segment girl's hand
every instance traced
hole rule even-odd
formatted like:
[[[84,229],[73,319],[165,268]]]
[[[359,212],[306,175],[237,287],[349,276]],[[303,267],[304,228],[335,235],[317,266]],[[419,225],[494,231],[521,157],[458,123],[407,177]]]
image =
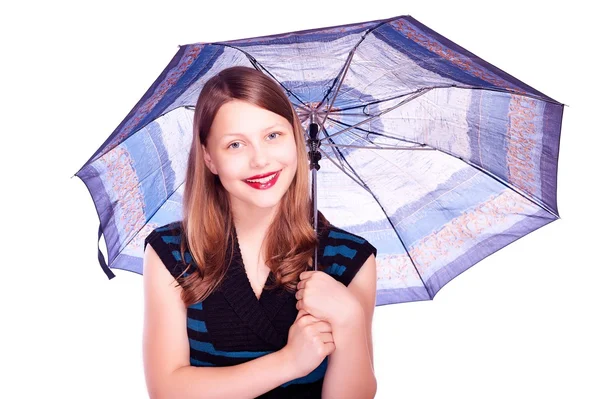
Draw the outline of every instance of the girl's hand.
[[[326,321],[330,323],[334,329],[338,326],[344,327],[352,323],[360,312],[361,306],[359,301],[348,289],[345,285],[339,282],[325,272],[319,271],[305,271],[300,274],[300,281],[297,286],[296,298],[297,300],[296,308],[307,312],[318,319]]]
[[[331,325],[327,322],[319,320],[301,309],[297,315],[296,319],[288,331],[288,341],[285,347],[281,350],[287,360],[285,364],[294,364],[296,378],[300,378],[305,376],[314,370],[324,361],[325,357],[334,352],[335,348]]]

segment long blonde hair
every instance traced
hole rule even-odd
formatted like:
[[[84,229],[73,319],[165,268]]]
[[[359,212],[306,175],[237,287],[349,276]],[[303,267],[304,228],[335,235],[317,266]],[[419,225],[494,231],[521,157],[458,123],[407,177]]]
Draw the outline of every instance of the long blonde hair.
[[[193,137],[187,166],[183,208],[181,251],[181,258],[185,265],[185,271],[176,278],[182,288],[182,298],[186,306],[202,301],[216,289],[224,277],[231,260],[226,258],[226,244],[231,243],[229,254],[233,254],[233,219],[228,196],[217,175],[213,175],[203,162],[202,145],[206,145],[208,135],[215,116],[222,104],[235,99],[245,101],[282,116],[292,125],[297,149],[297,171],[287,191],[282,198],[273,221],[266,233],[265,242],[265,262],[275,277],[275,286],[264,285],[266,290],[282,286],[292,293],[296,288],[300,273],[312,266],[314,249],[319,243],[312,226],[312,208],[309,194],[308,161],[302,126],[292,104],[279,84],[261,72],[249,67],[237,66],[222,70],[206,82],[197,100],[193,123]],[[319,230],[330,223],[319,213]],[[187,265],[184,254],[187,246],[193,261]],[[181,276],[191,268],[193,262],[197,266],[187,277]]]

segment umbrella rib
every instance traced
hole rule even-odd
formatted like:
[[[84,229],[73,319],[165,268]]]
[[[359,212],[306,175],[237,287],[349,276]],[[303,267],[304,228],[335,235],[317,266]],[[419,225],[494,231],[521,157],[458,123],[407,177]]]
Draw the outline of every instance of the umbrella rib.
[[[362,140],[377,147],[370,147],[357,145],[353,145],[333,144],[338,147],[359,148],[382,149],[434,149],[432,148],[422,148],[426,145],[419,142],[420,147],[411,146],[399,147],[398,146],[394,147],[390,146],[391,147],[385,147],[375,143],[360,135],[356,133],[349,129],[348,133],[357,139]],[[321,143],[327,146],[332,145],[332,144]]]
[[[431,300],[433,297],[428,287],[425,283],[411,255],[406,246],[395,227],[393,222],[390,219],[387,213],[378,199],[368,186],[363,181],[362,183],[358,181],[344,170],[341,166],[336,164],[327,154],[323,152],[323,153],[329,160],[333,164],[354,181],[361,187],[365,189],[372,197],[378,204],[389,223],[392,229],[398,238],[404,249],[413,266],[413,267],[422,283],[423,287],[427,290]],[[356,176],[356,177],[362,181],[354,169],[349,165],[349,167]]]
[[[323,131],[326,136],[327,134],[327,140],[331,143],[325,145],[335,145],[335,143],[329,137],[327,130],[323,124],[321,124],[317,119],[317,122]],[[341,159],[340,156],[343,156],[340,151],[335,151],[335,147],[333,152],[341,166],[343,163],[342,157]],[[319,144],[319,145],[323,144],[321,140],[320,139]],[[324,153],[325,152],[321,151],[322,152]]]
[[[340,165],[333,160],[327,153],[323,152],[323,154],[327,157],[329,161],[337,167],[344,173],[361,187],[370,193],[373,194],[369,189],[364,183],[360,182],[346,171],[343,165]]]
[[[350,126],[335,133],[329,137],[334,137],[349,130],[353,128],[361,125],[371,120],[391,111],[408,102],[426,93],[432,89],[421,89],[416,92],[412,94],[407,98],[396,105],[392,107],[387,109],[376,115],[374,115],[354,125]]]
[[[461,85],[453,84],[446,85],[430,86],[419,89],[417,90],[430,89],[445,89],[452,88],[468,90],[484,90],[498,92],[530,98],[559,105],[565,105],[557,101],[532,94],[518,92],[504,89],[476,86]],[[344,108],[337,109],[330,112],[334,113],[338,113],[349,110],[362,108],[379,103],[393,100],[411,93],[405,93],[400,95],[384,99],[372,101],[367,103],[351,106]]]
[[[322,126],[323,131],[326,137],[330,144],[334,145],[333,150],[334,153],[340,162],[338,167],[345,167],[342,165],[347,165],[352,171],[358,179],[358,176],[351,166],[349,165],[344,156],[339,149],[335,147],[335,143],[331,138],[324,126]],[[360,183],[355,180],[358,184],[374,196],[370,189],[366,185],[364,182]],[[321,152],[331,160],[323,150]],[[349,174],[342,170],[350,177],[353,178]]]
[[[365,103],[359,105],[336,109],[330,113],[340,113],[349,110],[362,108],[363,110],[362,115],[369,116],[371,114],[364,114],[364,108],[373,105],[397,99],[417,92],[419,91],[410,91],[412,92],[403,93],[396,96],[391,97],[383,99],[380,99]],[[344,115],[349,115],[348,113],[344,113]],[[360,115],[362,114],[353,114],[356,115]],[[431,89],[436,88],[435,86]],[[423,88],[423,90],[427,88]]]
[[[345,63],[341,72],[342,75],[338,82],[339,73],[334,82],[332,86],[336,86],[335,92],[333,97],[331,101],[331,105],[333,105],[338,94],[350,64],[350,62],[353,57],[354,53],[356,49],[356,45],[351,51]],[[325,122],[329,114],[331,107],[327,107],[326,113],[323,118],[323,123]],[[330,90],[326,95],[318,104],[317,109],[321,106],[323,102],[329,94]],[[363,35],[359,41],[359,44],[364,39],[365,35]],[[336,85],[337,82],[337,87]]]
[[[286,87],[272,74],[249,53],[237,47],[227,44],[219,42],[211,43],[209,44],[213,45],[218,45],[232,48],[241,52],[247,57],[250,62],[257,70],[262,69],[266,73],[273,79],[288,93],[297,99],[303,106],[308,108],[307,104],[294,93]]]
[[[349,145],[333,144],[325,143],[321,143],[321,145],[329,147],[350,148],[366,149],[379,150],[435,150],[435,148],[420,147],[416,146],[396,147],[384,147],[380,146],[376,147],[371,146]]]
[[[431,147],[434,149],[454,158],[459,159],[465,163],[477,169],[515,192],[520,195],[527,200],[538,206],[554,216],[558,219],[560,219],[560,216],[552,210],[547,207],[543,202],[540,202],[536,199],[531,197],[518,188],[512,184],[497,176],[493,173],[475,164],[470,161],[459,156],[456,156],[444,150],[435,147]]]
[[[330,94],[334,87],[336,87],[336,91],[331,102],[332,106],[342,85],[345,76],[350,65],[350,63],[358,47],[370,33],[391,21],[396,20],[402,18],[402,16],[399,17],[395,17],[389,18],[381,22],[375,26],[371,28],[366,30],[361,37],[353,47],[350,51],[342,69],[338,74],[333,83],[328,90],[325,95],[317,105],[317,109],[322,105],[325,100]],[[323,119],[323,123],[325,121],[328,115],[330,107],[328,109]],[[343,76],[338,81],[339,75]]]
[[[405,139],[401,139],[397,137],[390,136],[386,134],[367,130],[354,126],[348,124],[337,120],[329,118],[329,121],[331,121],[347,127],[354,128],[362,132],[367,133],[367,135],[375,135],[383,137],[397,140],[415,144],[422,146],[426,146],[428,144],[418,142],[411,140]],[[350,131],[348,132],[353,134],[357,137],[359,137],[375,145],[372,141],[365,139],[361,136]],[[391,147],[394,148],[399,148],[397,147]]]

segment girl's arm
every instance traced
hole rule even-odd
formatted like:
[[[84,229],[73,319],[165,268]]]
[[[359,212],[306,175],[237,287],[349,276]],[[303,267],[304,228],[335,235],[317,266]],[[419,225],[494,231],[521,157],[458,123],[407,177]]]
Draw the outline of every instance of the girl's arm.
[[[255,398],[287,382],[296,378],[284,361],[284,356],[280,350],[238,365],[225,367],[204,367],[184,366],[176,370],[166,377],[157,387],[156,395],[150,394],[150,399],[175,398],[208,398],[217,398],[221,399],[234,398]]]
[[[338,325],[332,325],[333,335],[336,349],[329,357],[322,392],[322,399],[342,398],[349,399],[373,399],[377,389],[377,384],[373,368],[372,321],[376,299],[376,265],[375,258],[372,254],[365,262],[348,286],[355,296],[359,304],[355,308],[354,317],[348,319],[345,323]]]
[[[180,287],[175,287],[173,278],[151,245],[147,245],[144,255],[144,297],[143,356],[146,385],[151,399],[217,398],[221,399],[234,398],[254,398],[298,377],[291,363],[286,363],[283,349],[238,365],[225,367],[192,367],[189,362],[189,345],[186,325],[187,311],[180,297]]]

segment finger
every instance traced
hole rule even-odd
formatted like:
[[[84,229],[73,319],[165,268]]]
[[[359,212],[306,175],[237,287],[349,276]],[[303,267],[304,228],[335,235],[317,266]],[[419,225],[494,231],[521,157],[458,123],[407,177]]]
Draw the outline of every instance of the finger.
[[[327,344],[328,343],[334,343],[334,341],[332,333],[323,332],[325,333],[320,333],[320,339],[321,339],[323,343]]]
[[[332,333],[332,329],[331,324],[325,321],[318,319],[315,320],[319,320],[315,323],[315,328],[321,333]]]
[[[310,315],[309,314],[306,310],[302,309],[300,309],[296,317],[296,321],[297,320],[302,317],[306,315]]]
[[[327,354],[328,356],[336,350],[335,343],[331,342],[326,342],[328,343],[324,343],[325,350]]]
[[[303,271],[299,276],[300,280],[305,280],[309,278],[317,271],[311,270],[308,271]]]
[[[304,290],[302,289],[298,290],[295,294],[295,298],[298,300],[301,300],[303,298],[304,294]]]
[[[306,326],[315,324],[319,322],[319,319],[318,319],[313,316],[309,314],[306,314],[296,321],[301,326]],[[317,331],[314,332],[318,332],[318,329]]]

